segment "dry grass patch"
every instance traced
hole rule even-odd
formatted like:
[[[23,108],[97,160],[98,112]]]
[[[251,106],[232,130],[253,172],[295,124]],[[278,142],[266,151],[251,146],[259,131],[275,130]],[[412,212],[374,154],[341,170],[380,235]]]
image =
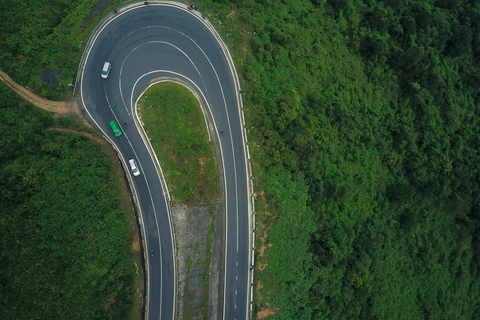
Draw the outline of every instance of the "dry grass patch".
[[[269,317],[274,315],[276,313],[273,310],[269,309],[263,309],[257,313],[257,320],[261,319],[265,319]]]

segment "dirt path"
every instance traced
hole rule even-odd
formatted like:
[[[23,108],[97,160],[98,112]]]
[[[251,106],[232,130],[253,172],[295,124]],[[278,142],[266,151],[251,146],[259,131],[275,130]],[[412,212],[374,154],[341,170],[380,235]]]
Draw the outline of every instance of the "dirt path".
[[[7,74],[0,70],[0,80],[4,82],[8,86],[18,94],[25,99],[38,107],[48,111],[64,114],[69,114],[69,111],[67,107],[67,102],[60,102],[47,100],[36,95],[24,87],[23,87],[12,80]]]
[[[65,101],[52,101],[38,96],[26,88],[18,84],[11,79],[7,74],[0,70],[0,80],[3,82],[23,98],[31,103],[36,106],[45,110],[59,114],[68,114],[73,116],[82,120],[85,125],[91,127],[91,125],[85,120],[80,111],[76,99],[72,99],[67,102]]]

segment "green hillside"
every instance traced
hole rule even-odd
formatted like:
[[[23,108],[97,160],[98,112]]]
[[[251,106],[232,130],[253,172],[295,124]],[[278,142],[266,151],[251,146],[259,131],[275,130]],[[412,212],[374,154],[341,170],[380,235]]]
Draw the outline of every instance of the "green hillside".
[[[241,0],[214,4],[208,1],[201,2],[226,38],[236,60],[242,80],[257,194],[257,226],[256,309],[258,318],[288,319],[473,319],[479,316],[480,282],[479,275],[480,233],[478,153],[480,90],[480,8],[477,1],[417,1],[395,0],[381,2],[373,0],[353,1],[262,1]]]
[[[81,134],[59,132],[56,128],[74,128],[78,127],[71,118],[63,117],[54,120],[48,112],[38,109],[24,101],[2,83],[0,89],[0,318],[5,320],[32,319],[128,319],[133,304],[135,268],[130,251],[136,232],[129,223],[130,204],[128,194],[125,190],[122,171],[112,152],[109,158],[100,145]],[[139,264],[137,248],[136,264]]]
[[[255,319],[477,319],[480,312],[480,231],[478,154],[480,122],[480,4],[475,0],[257,0],[216,1],[200,0],[194,4],[215,24],[226,40],[236,61],[242,85],[250,148],[253,161],[257,212],[255,284]],[[85,139],[45,132],[42,117],[36,113],[20,111],[22,120],[15,124],[16,115],[6,108],[2,115],[3,126],[0,132],[1,157],[17,157],[2,177],[2,197],[17,197],[0,203],[2,210],[1,239],[23,239],[23,244],[2,245],[2,273],[12,262],[10,256],[16,251],[29,258],[30,251],[17,248],[33,248],[42,232],[34,233],[39,224],[29,217],[25,208],[40,208],[45,203],[25,192],[50,192],[38,187],[54,164],[69,191],[68,177],[84,167],[67,170],[57,158],[66,157],[76,165],[87,163],[87,172],[103,177],[106,173],[91,169],[93,163],[105,163],[98,153],[91,158],[83,154]],[[8,6],[0,16],[2,24],[0,66],[16,80],[51,98],[61,98],[66,94],[63,88],[41,82],[39,75],[44,68],[63,69],[62,87],[73,78],[81,49],[80,41],[85,38],[88,13],[96,1],[59,1],[49,1],[51,19],[44,21],[44,11],[25,7],[24,3]],[[48,311],[53,302],[75,304],[83,311],[88,306],[86,318],[96,318],[102,307],[87,305],[90,300],[73,301],[55,284],[53,296],[63,300],[34,301]],[[13,283],[10,274],[3,274],[0,290],[5,293],[25,285],[23,300],[43,287],[30,287],[25,283]],[[85,273],[73,273],[72,283],[83,283],[93,291],[108,283],[101,269],[85,268],[100,275],[95,284],[83,282]],[[26,275],[34,274],[35,265],[26,263],[20,266]],[[79,189],[95,186],[94,180],[79,180]],[[124,309],[120,304],[104,316],[113,318]],[[110,196],[98,200],[109,208],[115,208]],[[51,264],[61,276],[63,265],[58,260]],[[85,209],[90,202],[85,200],[85,207],[63,202],[74,210]],[[13,16],[28,22],[19,30]],[[39,256],[31,258],[42,266],[49,264]],[[25,228],[5,228],[24,220]],[[50,242],[63,249],[64,238]],[[0,300],[8,306],[13,295]],[[99,297],[104,300],[112,291],[104,291]],[[75,230],[67,215],[64,222]],[[31,13],[28,20],[21,16],[22,12]],[[73,286],[71,293],[84,290]],[[48,142],[40,149],[38,141]],[[1,158],[3,168],[9,163]],[[99,195],[86,192],[85,197]]]

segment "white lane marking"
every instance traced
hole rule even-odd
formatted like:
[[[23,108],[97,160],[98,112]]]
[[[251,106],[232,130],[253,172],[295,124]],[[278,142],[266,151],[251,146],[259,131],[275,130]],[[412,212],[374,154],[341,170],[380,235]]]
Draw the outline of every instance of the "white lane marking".
[[[224,106],[227,117],[228,128],[230,132],[232,132],[230,122],[230,118],[226,102],[224,91],[222,86],[217,72],[215,68],[209,58],[202,49],[192,38],[185,34],[177,30],[166,27],[165,28],[176,32],[182,35],[187,38],[193,43],[197,46],[197,48],[201,51],[205,58],[209,63],[217,79],[222,96]],[[235,195],[238,195],[238,183],[236,165],[236,160],[235,151],[233,147],[233,139],[230,133],[230,145],[232,152],[232,158],[234,174]],[[239,247],[239,226],[238,219],[239,221],[238,210],[238,196],[236,196],[235,199],[236,231],[236,247],[238,253]],[[224,295],[224,299],[223,318],[225,318],[226,295]],[[225,271],[224,292],[226,292],[227,276]],[[225,250],[228,251],[228,237],[227,235],[225,245]],[[226,214],[226,226],[228,226],[228,214]],[[227,191],[226,194],[226,207],[228,207]],[[227,259],[225,259],[225,270],[227,270]],[[236,83],[234,76],[230,74],[232,76],[232,80]],[[238,97],[236,96],[237,104],[239,106]],[[204,23],[204,22],[197,17],[198,20]],[[222,145],[222,140],[219,139],[219,140]],[[222,161],[223,159],[223,150],[222,152]],[[225,191],[226,189],[226,180],[225,182]],[[217,135],[218,137],[218,130],[216,130]],[[206,24],[206,28],[209,29],[209,28]],[[247,191],[247,198],[248,196],[248,189]],[[221,151],[223,148],[220,148]],[[248,282],[245,284],[248,285]],[[225,58],[229,58],[225,56]],[[208,91],[206,94],[208,95]],[[243,139],[242,142],[243,145]]]
[[[146,183],[151,203],[152,203],[153,213],[155,220],[156,227],[158,239],[160,260],[160,281],[162,285],[163,283],[163,258],[160,237],[159,226],[157,217],[157,213],[153,199],[152,193],[149,185],[148,178],[143,169],[141,163],[140,159],[125,131],[123,133],[125,136],[130,147],[135,155],[139,167],[144,176]],[[110,104],[106,90],[104,85],[104,90],[107,102],[108,105],[118,124],[118,119],[114,112]],[[160,319],[161,317],[162,301],[163,289],[163,284],[160,288],[160,303],[159,301]],[[146,249],[147,258],[150,262],[150,260],[148,252],[148,248],[144,248]],[[149,287],[150,291],[152,289],[150,285]],[[145,146],[147,149],[148,151],[148,146]],[[159,177],[158,172],[157,173],[157,177]],[[168,213],[168,207],[167,210]]]
[[[192,61],[187,54],[177,47],[169,42],[162,41],[158,40],[150,41],[141,44],[134,48],[124,60],[120,73],[120,81],[119,83],[121,99],[124,101],[123,93],[121,89],[121,75],[124,63],[130,54],[141,46],[151,43],[162,43],[174,47],[184,55],[191,63],[195,68],[202,81],[202,82],[206,88],[205,83],[201,74],[198,69]],[[175,32],[180,34],[184,36],[194,43],[202,52],[205,57],[206,57],[205,53],[201,50],[197,43],[191,38],[185,34],[177,30],[165,26],[155,25],[144,27],[143,28],[132,31],[128,33],[117,43],[112,51],[111,55],[114,53],[117,47],[134,33],[139,32],[144,29],[155,28],[159,28]],[[124,102],[124,106],[128,114],[128,109]],[[208,92],[206,92],[206,96],[208,97]]]
[[[230,145],[232,152],[232,159],[234,175],[235,195],[236,195],[235,200],[236,229],[236,245],[237,253],[239,250],[239,229],[238,202],[238,189],[236,164],[236,160],[235,151],[233,147],[233,139],[230,133]],[[229,113],[227,107],[225,96],[223,88],[217,72],[215,68],[209,58],[198,44],[191,38],[187,35],[177,30],[168,28],[169,29],[181,34],[188,39],[193,42],[202,53],[207,61],[208,61],[217,79],[222,96],[224,106],[227,117],[227,120],[229,132],[232,132],[230,122],[230,118]],[[227,276],[227,272],[225,271],[224,291],[226,293]],[[224,299],[223,318],[225,318],[226,295],[224,295]],[[228,237],[227,235],[225,245],[225,251],[229,250],[228,249]],[[228,226],[228,214],[226,214],[226,226]],[[227,191],[226,194],[226,206],[228,209]],[[225,270],[227,269],[227,259],[225,259]],[[235,80],[232,73],[232,79],[235,84]],[[219,140],[222,145],[222,140],[219,139]],[[225,191],[226,189],[226,180],[225,182]],[[223,159],[223,151],[222,153],[222,161]],[[238,103],[238,96],[237,98],[237,105]],[[218,130],[216,130],[217,134],[218,136]],[[248,190],[247,192],[247,198],[248,196]],[[209,29],[207,25],[207,29]],[[220,148],[221,150],[224,148]],[[248,281],[246,284],[248,285]],[[197,20],[201,21],[200,19]]]
[[[90,118],[104,135],[107,139],[111,141],[111,143],[115,145],[115,144],[108,136],[91,114],[86,106],[83,91],[83,81],[85,73],[84,72],[85,67],[88,63],[88,60],[90,56],[90,53],[95,44],[95,43],[99,36],[103,31],[114,19],[106,23],[97,33],[93,39],[86,55],[85,60],[83,67],[80,81],[82,85],[81,86],[80,95],[82,103],[86,111]],[[151,288],[151,282],[150,284],[151,279],[149,271],[147,273],[147,282],[148,288]],[[145,313],[145,318],[148,319],[149,313],[149,308],[146,308]],[[142,228],[145,236],[146,236],[145,225],[142,223]],[[119,153],[125,163],[126,161],[123,154]],[[136,193],[135,185],[133,183],[133,187]],[[150,298],[147,292],[147,300]],[[142,210],[141,213],[142,215]],[[173,320],[173,315],[172,318]]]
[[[82,103],[86,111],[90,118],[104,135],[109,140],[114,144],[115,144],[107,135],[105,132],[97,122],[92,116],[86,106],[83,93],[83,86],[84,70],[90,56],[90,53],[100,35],[107,26],[115,20],[114,18],[104,24],[104,26],[99,29],[93,39],[89,47],[84,60],[81,78],[80,82],[82,83],[81,90],[81,95],[80,93]],[[172,311],[172,319],[176,318],[175,317],[176,301],[176,293],[174,292],[174,301]],[[163,3],[158,5],[175,8],[179,9],[179,5]],[[134,10],[144,8],[142,6],[135,7],[129,8],[122,12],[122,14]],[[149,288],[151,288],[150,283],[150,274],[151,273],[147,272],[147,281]],[[147,307],[145,311],[145,319],[149,319],[149,308]],[[147,306],[150,302],[150,297],[147,292]],[[145,227],[142,222],[142,228],[146,237]],[[176,282],[176,270],[174,270],[174,282]],[[120,154],[123,159],[124,163],[125,161],[124,155],[120,153]],[[167,205],[167,210],[169,213],[169,220],[170,218],[170,213]],[[136,191],[135,185],[133,185],[134,190]],[[173,289],[176,291],[176,284]],[[129,144],[131,145],[129,139]],[[148,180],[145,178],[146,182]],[[119,15],[115,16],[118,17]],[[197,20],[201,21],[200,19]],[[186,11],[186,9],[183,10]],[[222,157],[223,160],[223,154]],[[172,245],[173,248],[173,242]]]
[[[232,152],[232,157],[234,177],[235,193],[236,197],[235,198],[235,204],[236,226],[236,247],[238,253],[239,243],[239,226],[238,220],[239,222],[238,213],[238,183],[236,165],[236,160],[235,151],[233,147],[233,141],[232,134],[229,134],[230,140],[230,145]],[[185,34],[185,37],[189,38],[198,48],[204,55],[204,56],[209,63],[217,79],[217,82],[219,85],[222,96],[224,107],[226,113],[229,132],[232,132],[231,128],[230,119],[223,87],[219,78],[217,71],[208,57],[199,45],[192,39]],[[233,81],[233,75],[231,74]],[[226,249],[227,247],[227,241],[226,243]],[[225,260],[225,265],[227,262]],[[226,271],[225,276],[226,278]],[[226,286],[226,280],[225,283]]]
[[[138,83],[142,78],[154,73],[166,73],[175,75],[179,78],[183,78],[184,79],[195,87],[197,91],[201,95],[210,114],[212,119],[214,128],[218,138],[218,132],[216,123],[210,106],[202,90],[201,91],[197,84],[187,77],[179,73],[167,70],[155,70],[144,74],[136,80],[132,88],[131,93],[131,104],[133,109],[133,94]],[[223,156],[223,151],[220,147],[221,157],[223,162],[224,157]],[[151,83],[147,89],[141,94],[140,93],[139,97],[151,86],[155,83]],[[170,215],[169,213],[169,220],[171,225]],[[170,232],[172,232],[172,228],[170,228]],[[224,177],[225,175],[225,167],[224,170]],[[159,175],[157,168],[157,175]],[[176,291],[176,285],[174,289]],[[226,197],[227,200],[227,194]],[[162,290],[163,293],[163,287]],[[172,245],[173,247],[173,242]]]
[[[182,50],[176,46],[168,42],[162,41],[149,41],[139,45],[132,49],[121,64],[119,80],[119,89],[122,101],[127,114],[132,115],[134,106],[133,99],[133,94],[136,87],[140,79],[141,79],[145,76],[154,72],[170,72],[178,76],[189,80],[189,82],[193,84],[197,87],[197,91],[201,93],[206,106],[208,107],[213,120],[213,113],[210,109],[208,102],[203,93],[193,81],[185,76],[168,70],[160,70],[152,71],[143,75],[137,79],[132,89],[130,96],[130,111],[128,107],[127,107],[123,93],[121,80],[124,66],[127,60],[135,51],[143,46],[154,44],[161,44],[170,46],[174,48],[184,55],[196,70],[203,83],[204,83],[203,79],[200,72],[197,67],[186,53]],[[171,215],[169,211],[167,205],[168,219],[169,217],[170,226],[172,226],[171,219]],[[163,285],[161,289],[161,294],[160,311],[162,307]],[[121,40],[123,41],[130,35],[139,30],[135,30]],[[172,227],[170,227],[171,238],[174,239],[172,232]],[[160,174],[155,166],[158,175],[160,178]],[[161,276],[161,280],[163,283],[163,273]],[[223,159],[223,151],[222,153],[222,161]],[[172,248],[173,252],[176,249]],[[143,93],[138,96],[140,97],[146,90]],[[145,144],[149,142],[144,141]],[[176,285],[174,289],[176,292]],[[176,273],[176,269],[174,272]],[[173,248],[173,242],[172,245]]]
[[[156,41],[149,41],[141,44],[132,49],[124,59],[124,60],[121,65],[120,72],[120,80],[123,72],[123,68],[126,61],[130,56],[132,54],[138,49],[143,46],[153,44],[161,44],[170,46],[174,48],[184,55],[192,65],[195,69],[197,73],[202,80],[203,84],[205,82],[204,81],[200,72],[195,64],[187,54],[182,50],[178,47],[168,42],[162,41],[158,41],[154,40]],[[121,96],[121,99],[128,114],[129,113],[130,114],[128,109],[125,103],[125,99],[123,97],[123,92],[121,86],[121,79],[119,83],[119,88]],[[130,99],[130,104],[131,108],[133,108],[133,90]],[[189,79],[192,84],[194,82],[193,81]],[[138,79],[141,79],[145,74],[144,75]],[[136,85],[138,81],[134,84]]]
[[[228,111],[226,107],[226,103],[223,88],[220,83],[217,73],[210,60],[197,43],[192,39],[186,35],[184,36],[190,39],[199,49],[204,55],[209,62],[217,78],[222,94],[225,108],[227,115],[228,128],[231,130],[230,119]],[[235,194],[238,195],[238,189],[236,171],[236,165],[235,156],[233,156],[233,161],[235,184]],[[237,253],[238,251],[239,244],[238,233],[238,197],[236,197],[236,218],[237,222],[236,226],[237,238]],[[88,52],[90,52],[96,39],[98,35],[102,33],[103,29],[107,27],[114,19],[106,23],[99,31]],[[194,15],[198,20],[203,23],[208,30],[213,33],[210,27],[203,21],[198,17]],[[224,295],[224,300],[223,317],[225,318],[226,295]],[[129,8],[124,12],[141,8],[142,7],[136,7],[134,8]],[[227,250],[228,246],[228,237],[226,237],[225,249]],[[177,6],[165,4],[157,4],[162,5],[179,8]],[[224,291],[225,293],[227,281],[224,281]],[[236,83],[235,76],[231,74],[234,83]],[[225,259],[225,270],[227,270],[227,259]],[[230,134],[231,145],[233,145],[233,140]],[[232,155],[236,154],[232,146],[232,148]],[[226,225],[228,225],[228,215],[226,219]],[[148,310],[147,308],[146,316],[148,317]],[[223,48],[221,42],[219,47]],[[226,198],[226,203],[228,208],[228,202]],[[179,33],[182,33],[176,30],[171,29]],[[237,105],[239,104],[237,95]],[[83,91],[82,93],[82,102],[83,100]],[[224,56],[228,59],[227,54]],[[83,72],[82,74],[82,82],[83,80]],[[225,272],[225,280],[227,276]],[[226,182],[225,184],[225,191],[226,189]],[[174,316],[172,313],[172,319]],[[215,39],[217,37],[214,35]],[[223,160],[223,153],[222,158]]]
[[[116,146],[112,139],[110,139],[106,133],[91,114],[86,106],[83,91],[83,86],[84,70],[83,68],[80,82],[82,83],[80,93],[81,100],[84,107],[91,120],[94,122],[97,127],[112,144]],[[91,45],[89,49],[85,59],[84,66],[86,66],[88,62],[89,56],[90,58],[90,53],[98,36],[103,30],[110,22],[109,22],[100,30]],[[149,288],[151,288],[151,279],[150,274],[151,273],[147,272],[147,283]],[[148,318],[149,310],[150,309],[146,308],[145,317]],[[125,164],[126,160],[120,151],[120,156]],[[142,227],[144,235],[146,235],[145,227],[142,222]],[[134,190],[136,194],[136,188],[134,183],[133,186]],[[142,216],[143,214],[142,210],[141,212]],[[127,137],[127,141],[129,141],[128,138]],[[147,295],[147,300],[149,297]],[[131,146],[130,142],[129,142],[130,146]],[[119,150],[117,146],[117,150]],[[127,170],[128,172],[128,167]],[[147,182],[146,178],[145,179]],[[152,205],[153,207],[153,202]]]

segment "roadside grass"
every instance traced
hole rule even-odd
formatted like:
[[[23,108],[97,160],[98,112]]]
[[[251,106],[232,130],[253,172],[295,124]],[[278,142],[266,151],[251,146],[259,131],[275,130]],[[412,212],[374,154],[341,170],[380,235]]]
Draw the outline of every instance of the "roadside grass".
[[[182,86],[174,83],[166,82],[154,85],[148,89],[138,103],[138,112],[149,139],[159,160],[168,185],[173,203],[210,203],[219,197],[215,160],[213,146],[209,139],[203,114],[195,97],[189,90]]]

